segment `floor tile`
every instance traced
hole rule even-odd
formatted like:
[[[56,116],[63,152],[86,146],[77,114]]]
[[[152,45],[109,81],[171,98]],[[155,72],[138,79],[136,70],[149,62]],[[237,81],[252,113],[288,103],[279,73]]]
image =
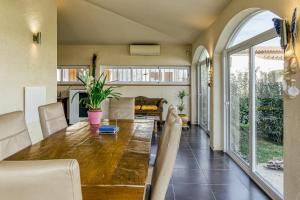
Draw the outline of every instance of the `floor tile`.
[[[191,149],[180,149],[177,154],[177,157],[189,157],[194,158],[194,155]]]
[[[210,186],[201,184],[174,184],[175,198],[177,200],[215,200]]]
[[[204,172],[205,177],[206,177],[209,184],[242,184],[236,175],[230,170],[203,170]]]
[[[207,180],[205,176],[204,175],[203,171],[199,169],[174,169],[173,173],[173,177],[172,178],[173,184],[180,184],[184,183],[186,184],[188,183],[193,184],[198,183],[207,184]]]
[[[223,159],[205,159],[207,160],[196,158],[198,161],[200,168],[200,169],[207,170],[229,169],[228,164],[227,166],[227,161]]]
[[[236,200],[234,199],[243,200],[255,200],[251,193],[246,189],[244,185],[240,184],[231,184],[227,185],[211,185],[213,193],[216,199],[217,200]]]
[[[191,157],[177,157],[174,168],[177,169],[175,168],[180,168],[195,169],[199,169],[198,163],[197,162],[195,158]]]

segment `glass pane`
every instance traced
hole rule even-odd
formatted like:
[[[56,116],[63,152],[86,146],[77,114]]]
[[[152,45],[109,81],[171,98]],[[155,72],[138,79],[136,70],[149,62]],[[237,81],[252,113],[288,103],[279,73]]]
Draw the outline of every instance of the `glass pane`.
[[[178,69],[174,69],[174,82],[181,83],[187,83],[188,81],[188,69],[184,69],[180,68]]]
[[[63,82],[68,82],[69,80],[69,69],[62,69],[63,71],[62,75],[63,73],[62,77],[63,75]]]
[[[282,86],[284,62],[284,56],[283,51],[280,47],[280,39],[278,38],[273,39],[255,46],[255,60],[256,82],[256,114],[256,170],[264,179],[276,189],[283,194],[283,99]]]
[[[249,50],[247,49],[234,54],[230,56],[230,150],[240,157],[248,163],[249,161]]]
[[[129,69],[118,69],[118,73],[119,77],[118,76],[118,81],[123,82],[130,82],[131,80],[131,70]]]
[[[162,68],[161,71],[161,82],[174,82],[175,69],[167,68]]]
[[[201,53],[200,57],[199,58],[199,62],[201,62],[207,59],[208,57],[209,59],[209,55],[206,49],[204,49]]]
[[[57,69],[57,82],[60,82],[61,80],[61,69]]]
[[[136,82],[158,82],[159,80],[159,70],[156,68],[148,68],[150,69],[144,68],[134,68],[133,70],[132,68],[133,77],[133,81]]]
[[[208,130],[208,68],[206,65],[206,63],[205,63],[200,66],[200,104],[200,123],[203,128],[207,130]]]
[[[77,77],[85,76],[89,74],[89,69],[77,69],[76,77],[76,81],[78,81]]]
[[[200,68],[201,66],[199,63],[197,66],[197,113],[198,111],[197,118],[198,124],[201,124],[201,115],[202,117],[201,110],[201,74],[200,70],[201,72]]]
[[[265,11],[257,14],[250,18],[241,28],[237,33],[237,34],[233,39],[230,44],[230,46],[233,46],[253,37],[257,35],[273,28],[274,27],[272,19],[276,17],[279,18],[278,16],[273,13],[269,11]]]
[[[65,82],[76,82],[78,81],[77,77],[80,76],[87,75],[89,73],[89,69],[84,69],[86,68],[82,69],[78,68],[71,69],[73,68],[69,68],[67,69],[62,69],[62,81]]]

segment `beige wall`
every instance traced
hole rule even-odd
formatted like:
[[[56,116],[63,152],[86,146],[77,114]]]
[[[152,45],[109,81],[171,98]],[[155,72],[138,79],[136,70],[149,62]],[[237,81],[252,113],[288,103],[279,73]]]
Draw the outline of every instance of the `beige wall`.
[[[104,65],[191,65],[191,56],[187,55],[187,50],[191,49],[191,45],[161,45],[161,56],[130,56],[129,51],[129,45],[92,45],[94,46],[86,45],[58,45],[58,65],[91,65],[91,58],[94,52],[98,55],[97,70],[99,73],[99,66]],[[190,86],[124,86],[118,89],[124,97],[134,97],[142,95],[149,97],[161,97],[166,99],[170,104],[165,105],[165,111],[167,110],[167,106],[171,104],[178,105],[178,100],[177,95],[178,91],[184,89],[190,92]],[[189,115],[190,111],[190,100],[188,96],[185,100],[187,108],[186,111]],[[59,86],[57,91],[65,91],[69,88],[65,86]],[[79,88],[74,86],[73,86],[70,88]],[[164,111],[164,116],[167,114]]]
[[[47,90],[47,102],[56,102],[56,71],[57,49],[57,12],[55,0],[25,0],[21,1],[17,0],[0,0],[0,25],[1,29],[0,34],[0,89],[1,93],[0,104],[0,114],[20,110],[24,110],[24,86],[46,86]],[[39,124],[28,124],[32,140],[35,142],[42,138],[41,132]],[[33,44],[32,39],[32,32],[42,32],[42,45]]]
[[[191,61],[191,56],[187,56],[186,51],[191,49],[191,45],[161,45],[161,56],[130,56],[129,51],[129,45],[58,45],[58,65],[78,64],[91,64],[91,58],[94,52],[98,55],[98,66],[101,65],[190,65]]]
[[[223,77],[223,57],[222,53],[229,38],[233,31],[242,20],[249,14],[259,9],[270,10],[283,18],[290,19],[294,8],[300,3],[300,0],[233,0],[223,11],[213,25],[199,36],[198,40],[193,43],[193,52],[197,54],[197,48],[201,45],[207,48],[213,60],[214,72],[214,83],[211,101],[211,124],[210,124],[212,132],[211,143],[212,148],[217,149],[223,149],[224,133],[224,127],[223,108],[224,110],[223,97],[224,94],[223,89],[224,82]],[[285,165],[284,174],[284,195],[286,200],[293,200],[300,199],[300,175],[299,171],[300,165],[300,139],[299,135],[300,125],[300,101],[298,96],[296,99],[292,100],[285,99],[285,106],[284,110],[285,114],[284,119],[284,161]],[[297,76],[297,85],[300,89],[300,73]],[[298,36],[297,47],[297,53],[300,49],[300,42]],[[192,95],[196,95],[194,86],[192,89]],[[195,77],[193,77],[193,84],[195,81]],[[193,100],[192,105],[196,104]],[[194,117],[195,113],[192,114]]]

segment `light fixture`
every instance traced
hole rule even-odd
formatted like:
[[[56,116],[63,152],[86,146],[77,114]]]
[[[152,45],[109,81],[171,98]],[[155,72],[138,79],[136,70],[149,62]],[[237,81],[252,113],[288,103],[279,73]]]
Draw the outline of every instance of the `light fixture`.
[[[214,74],[212,64],[212,59],[210,58],[206,58],[206,66],[209,68],[208,73],[208,86],[211,87],[213,86],[213,72]]]
[[[33,36],[33,42],[39,44],[41,44],[41,32],[37,32],[39,33],[34,33]]]

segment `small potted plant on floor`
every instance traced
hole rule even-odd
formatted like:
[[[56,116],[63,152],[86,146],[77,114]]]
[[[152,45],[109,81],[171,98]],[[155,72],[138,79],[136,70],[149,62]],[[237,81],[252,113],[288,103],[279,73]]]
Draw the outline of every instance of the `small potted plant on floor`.
[[[82,98],[80,103],[82,102],[89,109],[88,113],[88,117],[90,124],[95,125],[96,125],[100,124],[102,115],[101,107],[101,103],[106,99],[118,98],[122,95],[119,93],[114,91],[116,87],[117,86],[108,86],[110,87],[105,86],[106,81],[106,77],[103,72],[98,79],[96,79],[92,76],[88,75],[79,76],[78,78],[80,82],[84,85],[85,88],[87,93],[87,97],[86,98]],[[73,102],[74,97],[80,92],[73,94],[72,100]]]
[[[181,90],[181,92],[180,90],[177,96],[179,99],[179,105],[178,103],[177,108],[179,112],[179,116],[181,117],[182,121],[182,126],[183,128],[187,128],[189,127],[188,124],[188,119],[189,121],[188,115],[183,113],[183,112],[185,108],[184,99],[184,98],[189,95],[188,94],[185,90]]]

